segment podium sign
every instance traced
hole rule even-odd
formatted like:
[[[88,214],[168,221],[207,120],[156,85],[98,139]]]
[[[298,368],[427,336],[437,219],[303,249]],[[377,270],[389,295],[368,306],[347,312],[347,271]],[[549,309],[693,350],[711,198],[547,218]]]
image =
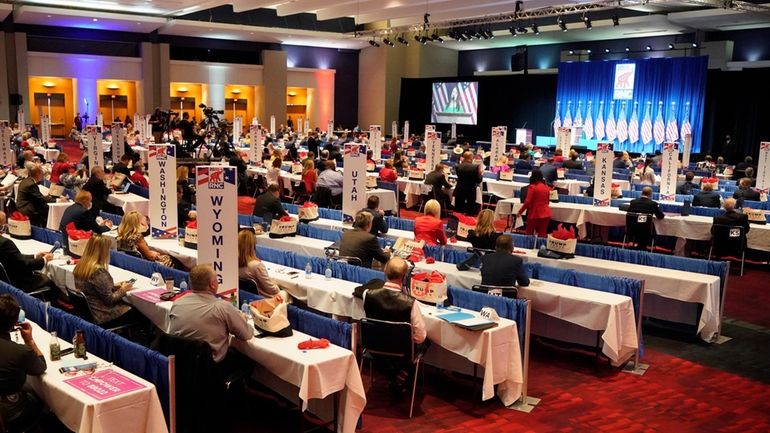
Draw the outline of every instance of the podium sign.
[[[507,126],[492,127],[491,149],[489,166],[493,166],[496,165],[498,160],[505,155],[505,149],[507,137]]]
[[[382,152],[381,127],[380,125],[370,125],[369,130],[369,140],[370,148],[373,152],[373,159],[376,161],[380,161]]]
[[[758,160],[758,166],[756,182],[756,188],[761,192],[767,194],[770,189],[770,142],[761,142],[760,145]]]
[[[123,124],[119,122],[114,122],[116,123],[112,123],[111,128],[112,142],[111,149],[112,158],[113,162],[118,163],[122,157],[125,152],[126,131],[123,127]]]
[[[568,155],[571,148],[571,141],[572,129],[567,127],[560,127],[557,131],[556,144],[556,148],[562,149],[563,155]]]
[[[679,160],[679,147],[677,143],[669,142],[663,143],[662,156],[661,181],[660,184],[660,201],[675,201],[677,181],[677,167]]]
[[[16,162],[13,157],[13,153],[11,145],[11,141],[13,136],[9,121],[2,120],[4,121],[0,121],[0,164],[4,167],[11,167],[15,166]]]
[[[441,133],[434,131],[426,131],[425,141],[426,149],[426,162],[425,169],[426,173],[434,170],[435,166],[441,162]]]
[[[148,154],[149,174],[153,182],[150,192],[150,215],[151,237],[159,239],[176,238],[178,231],[176,181],[176,149],[174,145],[156,144],[148,146]]]
[[[352,224],[356,213],[360,210],[366,207],[367,202],[366,185],[367,180],[366,163],[366,156],[367,148],[364,144],[345,143],[343,157],[344,162],[343,187],[343,224]]]
[[[226,292],[234,289],[237,298],[238,276],[238,245],[237,241],[238,225],[234,223],[237,219],[237,176],[235,167],[223,166],[197,166],[196,171],[197,220],[198,242],[200,246],[206,246],[197,250],[199,264],[212,264],[219,285],[217,293]]]
[[[89,173],[96,166],[104,167],[102,136],[101,132],[98,131],[97,125],[88,125],[86,128],[86,149],[88,153]]]
[[[262,141],[263,143],[261,126],[257,124],[252,124],[249,131],[250,137],[250,147],[249,158],[252,164],[258,165],[261,164],[263,148]]]
[[[594,188],[593,201],[594,206],[609,206],[611,198],[612,181],[614,152],[612,143],[598,143],[597,145]],[[567,128],[559,128],[562,129],[569,129]]]
[[[692,139],[692,134],[685,134],[683,138],[682,166],[683,170],[687,170],[689,166],[690,162],[691,151]]]

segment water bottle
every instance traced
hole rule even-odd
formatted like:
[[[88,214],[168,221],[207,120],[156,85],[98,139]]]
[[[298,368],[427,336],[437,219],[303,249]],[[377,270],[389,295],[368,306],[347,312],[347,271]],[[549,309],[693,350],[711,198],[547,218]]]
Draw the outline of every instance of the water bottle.
[[[52,361],[56,361],[61,359],[61,349],[58,340],[57,334],[54,330],[50,335],[50,345],[49,343],[50,359]]]
[[[546,254],[547,252],[547,248],[545,244],[542,244],[539,249],[540,253],[542,254]]]
[[[18,317],[18,323],[24,323],[26,319],[25,311],[22,309],[20,309]]]
[[[330,262],[327,262],[327,264],[324,275],[326,280],[331,280],[332,278],[332,271],[331,267]]]
[[[179,286],[179,287],[180,292],[184,292],[189,289],[188,288],[187,282],[184,280],[182,280]]]
[[[307,279],[311,279],[312,273],[312,267],[310,262],[307,262],[307,263],[305,267],[305,278]]]
[[[249,303],[246,301],[244,301],[241,306],[241,312],[247,316],[251,315],[250,310]]]

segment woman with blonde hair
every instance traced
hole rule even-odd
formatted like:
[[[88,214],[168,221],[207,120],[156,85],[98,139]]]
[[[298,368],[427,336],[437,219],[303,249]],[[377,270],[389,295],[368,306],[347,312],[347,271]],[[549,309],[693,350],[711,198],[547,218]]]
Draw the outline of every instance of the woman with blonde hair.
[[[495,250],[497,239],[501,234],[496,231],[494,225],[494,212],[489,209],[483,209],[478,216],[474,229],[469,232],[467,239],[476,250]],[[476,264],[481,257],[481,252],[475,251],[471,257],[456,266],[458,270],[467,270]]]
[[[310,157],[304,161],[301,177],[303,183],[307,194],[313,194],[318,177],[317,173],[315,169],[315,165],[314,161]]]
[[[266,297],[274,296],[278,294],[280,289],[277,284],[271,280],[265,267],[261,260],[256,256],[256,239],[254,233],[248,230],[241,230],[238,235],[238,255],[239,279],[250,279],[255,282],[259,294]]]
[[[505,171],[510,171],[510,168],[508,158],[506,155],[502,155],[498,160],[495,165],[490,168],[493,173],[497,173]]]
[[[108,270],[112,241],[107,237],[100,235],[94,235],[89,240],[82,256],[74,269],[75,287],[84,295],[92,313],[96,324],[103,325],[108,323],[117,325],[116,320],[128,321],[127,315],[132,307],[121,300],[133,287],[131,282],[121,282],[116,285]]]
[[[445,234],[442,220],[440,219],[441,211],[440,203],[434,199],[430,199],[425,206],[424,215],[416,217],[414,223],[414,232],[416,241],[424,240],[427,245],[434,245],[439,244],[444,245],[448,242]]]
[[[195,191],[191,188],[189,178],[189,167],[182,165],[177,168],[177,185],[182,187],[182,195],[184,200],[189,203],[195,203]]]
[[[137,211],[131,211],[124,215],[118,228],[117,237],[117,246],[119,251],[126,251],[135,254],[140,254],[144,259],[156,262],[167,267],[176,267],[173,259],[168,255],[154,251],[149,247],[144,238],[142,225],[143,215]]]

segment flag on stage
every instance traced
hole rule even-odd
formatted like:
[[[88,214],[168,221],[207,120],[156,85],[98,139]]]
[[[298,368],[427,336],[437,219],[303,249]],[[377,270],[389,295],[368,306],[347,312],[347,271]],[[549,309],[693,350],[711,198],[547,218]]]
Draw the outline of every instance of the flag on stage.
[[[671,109],[666,129],[666,140],[669,142],[674,142],[678,140],[678,135],[679,129],[677,124],[675,106],[675,102],[672,102]]]
[[[641,135],[643,144],[648,144],[652,139],[652,134],[651,111],[651,102],[648,100],[644,118],[641,127]]]
[[[691,134],[691,127],[689,119],[690,103],[691,102],[687,102],[685,107],[685,111],[683,119],[683,123],[681,127],[681,130],[680,135],[683,140],[687,134]]]
[[[660,145],[664,142],[665,136],[665,129],[664,122],[662,114],[663,106],[662,100],[659,104],[658,110],[654,126],[653,133],[656,145]]]
[[[570,112],[571,106],[571,101],[568,101],[566,112],[564,116],[563,127],[570,127],[573,125],[571,116]]]
[[[638,115],[637,108],[638,102],[634,102],[634,105],[632,115],[630,121],[628,125],[628,135],[629,143],[633,144],[637,142],[639,138],[639,132]]]
[[[557,101],[556,106],[556,110],[555,117],[553,123],[554,132],[554,136],[557,136],[557,132],[561,125],[560,112],[559,114],[560,108],[560,101]]]
[[[573,125],[578,127],[583,126],[583,119],[582,121],[581,111],[582,101],[578,101],[578,105],[577,109],[576,116],[573,122]]]
[[[583,129],[585,134],[586,139],[592,139],[594,134],[594,127],[591,112],[592,102],[588,101],[586,113],[586,118]]]
[[[594,128],[595,136],[596,140],[602,140],[605,136],[605,127],[603,119],[603,111],[604,101],[600,101],[599,106],[599,110],[598,110],[596,123]]]
[[[628,127],[626,117],[625,101],[623,101],[621,106],[621,110],[618,118],[617,125],[617,134],[618,142],[622,143],[626,141],[628,137]]]
[[[613,141],[617,138],[617,133],[614,112],[614,106],[615,104],[614,101],[610,104],[610,109],[607,121],[605,128],[606,137],[608,141]]]

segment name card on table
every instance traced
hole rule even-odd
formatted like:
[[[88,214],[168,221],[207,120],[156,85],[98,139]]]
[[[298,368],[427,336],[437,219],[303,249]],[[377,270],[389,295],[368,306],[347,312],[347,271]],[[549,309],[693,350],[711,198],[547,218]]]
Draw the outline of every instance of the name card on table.
[[[677,180],[677,171],[679,159],[679,144],[671,142],[667,142],[663,144],[662,155],[661,181],[660,184],[660,201],[675,201]]]
[[[495,165],[500,158],[505,155],[505,148],[507,137],[507,126],[498,126],[492,128],[491,150],[490,155],[490,161],[489,165],[491,166]]]
[[[758,167],[756,181],[756,188],[762,193],[767,194],[770,187],[770,142],[761,142],[760,145],[758,160]]]
[[[126,131],[121,122],[116,122],[111,125],[112,146],[111,144],[112,156],[113,162],[118,163],[124,154],[125,152]]]
[[[104,167],[104,159],[102,141],[102,134],[98,130],[96,125],[88,125],[86,128],[86,149],[88,153],[89,173],[91,169],[97,166]]]
[[[260,125],[256,124],[251,124],[249,132],[250,136],[250,147],[249,158],[252,164],[259,165],[262,159],[263,147],[262,130]]]
[[[234,289],[237,297],[238,277],[238,250],[237,233],[238,229],[237,220],[237,175],[235,167],[211,166],[197,166],[196,171],[197,198],[198,264],[212,264],[219,284],[218,293],[226,292]]]
[[[366,207],[367,200],[366,187],[367,180],[366,163],[366,146],[361,144],[345,143],[343,153],[344,166],[343,183],[343,224],[352,224],[356,213],[360,210]]]
[[[102,370],[91,375],[79,376],[69,379],[64,380],[64,382],[76,389],[99,401],[107,399],[134,391],[146,388],[144,385],[112,369]]]
[[[13,157],[13,152],[11,147],[12,131],[9,125],[9,121],[4,120],[0,122],[0,165],[5,166],[14,166],[16,162]]]
[[[243,116],[235,116],[233,123],[233,143],[240,143],[241,138],[243,130]]]
[[[435,167],[435,166],[441,162],[441,132],[429,131],[426,129],[425,141],[426,151],[426,171],[432,171]]]
[[[381,158],[382,150],[382,142],[381,138],[382,136],[381,125],[370,125],[369,130],[369,142],[370,148],[373,152],[373,159],[378,162]]]
[[[153,182],[149,189],[150,197],[150,213],[151,237],[161,239],[176,238],[178,231],[176,181],[176,149],[174,145],[149,145],[148,150],[148,161],[150,178]]]
[[[613,164],[614,155],[612,143],[598,143],[597,148],[595,170],[593,202],[594,206],[610,206],[612,184]]]
[[[408,120],[404,122],[403,135],[404,142],[408,142],[409,140],[409,129],[410,125]]]

